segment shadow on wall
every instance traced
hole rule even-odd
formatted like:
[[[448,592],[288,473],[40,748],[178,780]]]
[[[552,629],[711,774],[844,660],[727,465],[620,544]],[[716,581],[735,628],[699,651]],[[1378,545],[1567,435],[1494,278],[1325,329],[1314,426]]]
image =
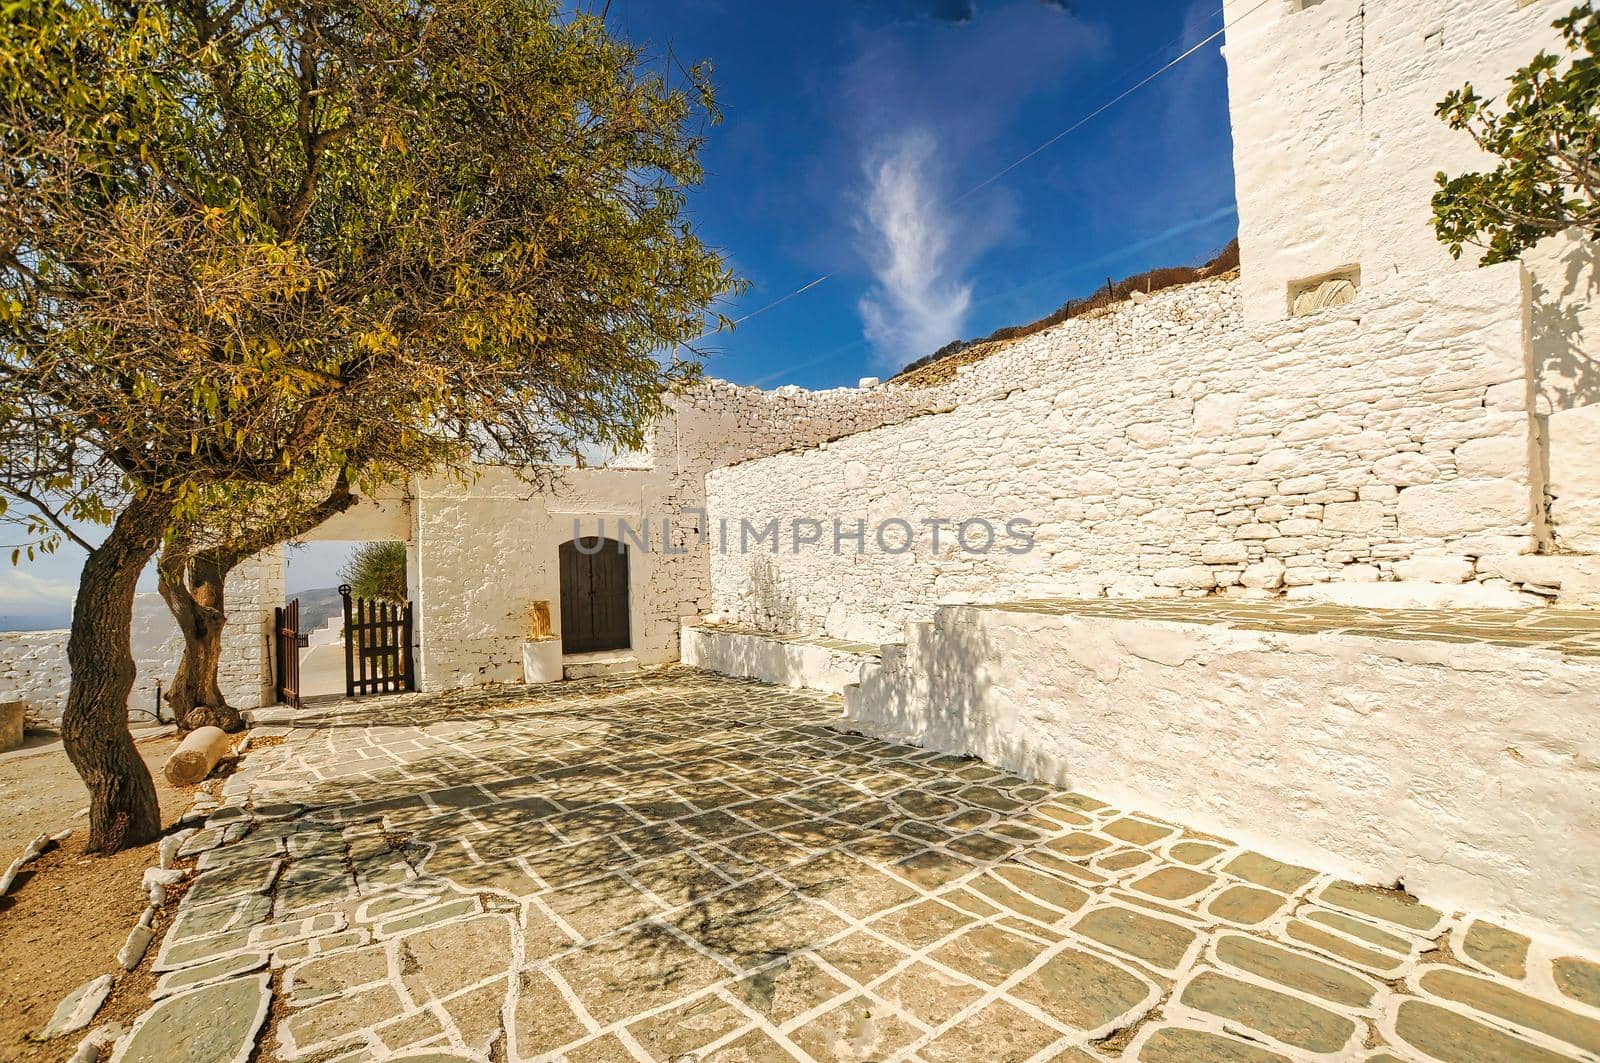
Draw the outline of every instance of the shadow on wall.
[[[936,612],[934,620],[908,623],[904,648],[886,646],[882,667],[865,669],[860,688],[847,702],[847,716],[867,734],[908,743],[956,755],[969,756],[1022,767],[1024,776],[1034,760],[1029,754],[1030,736],[1008,728],[985,711],[994,684],[991,671],[1000,656],[976,622],[975,610],[943,608]]]
[[[730,676],[755,679],[768,683],[841,695],[879,665],[874,646],[760,633],[748,629],[690,625],[683,628],[683,663],[699,669]]]
[[[1564,244],[1555,261],[1556,269],[1534,267],[1532,271],[1532,310],[1531,337],[1540,402],[1538,413],[1542,416],[1565,409],[1600,403],[1600,358],[1585,348],[1585,323],[1591,321],[1600,327],[1600,309],[1593,304],[1600,289],[1600,252],[1593,241],[1570,235],[1556,238]]]
[[[750,602],[761,629],[783,634],[793,633],[797,602],[794,595],[786,593],[775,562],[764,554],[749,554],[747,583]]]
[[[1550,239],[1530,254],[1532,388],[1535,475],[1559,543],[1563,530],[1585,535],[1575,524],[1592,523],[1582,514],[1600,510],[1600,494],[1592,486],[1592,449],[1600,430],[1600,362],[1588,340],[1600,333],[1600,306],[1595,305],[1600,286],[1600,254],[1594,242],[1573,232]]]

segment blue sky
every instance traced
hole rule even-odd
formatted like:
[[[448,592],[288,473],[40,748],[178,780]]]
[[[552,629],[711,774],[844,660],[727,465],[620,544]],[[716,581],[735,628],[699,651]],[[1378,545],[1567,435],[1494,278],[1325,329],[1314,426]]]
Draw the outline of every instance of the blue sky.
[[[887,374],[949,341],[1036,318],[1116,276],[1203,259],[1233,236],[1235,224],[1224,65],[1215,41],[1103,115],[957,204],[957,197],[1067,127],[1221,26],[1220,0],[873,0],[754,4],[744,0],[611,0],[606,16],[615,33],[650,44],[654,56],[711,60],[726,121],[714,130],[703,157],[709,176],[690,201],[703,237],[723,250],[752,289],[723,311],[735,319],[826,273],[830,280],[708,341],[708,373],[742,383],[830,387]]]
[[[605,13],[613,32],[646,44],[656,63],[711,61],[725,123],[708,131],[705,183],[691,194],[690,208],[703,239],[720,248],[752,288],[722,311],[737,319],[827,273],[829,280],[706,341],[708,373],[744,384],[833,387],[892,372],[947,342],[1038,318],[1106,281],[1150,268],[1201,261],[1232,237],[1236,228],[1224,66],[1215,40],[1138,92],[993,182],[987,180],[1221,27],[1218,0],[612,0],[584,0]],[[63,624],[83,554],[66,544],[56,556],[0,572],[0,624]],[[348,546],[316,543],[290,555],[289,590],[335,583]]]

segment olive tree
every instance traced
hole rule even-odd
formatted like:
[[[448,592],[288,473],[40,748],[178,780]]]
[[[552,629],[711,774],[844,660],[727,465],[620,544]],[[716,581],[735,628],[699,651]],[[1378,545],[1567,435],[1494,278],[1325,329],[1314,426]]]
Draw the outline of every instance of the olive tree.
[[[165,540],[200,522],[221,491],[273,491],[309,470],[358,470],[374,432],[455,469],[477,460],[528,467],[588,442],[633,447],[665,391],[694,376],[694,360],[662,360],[656,352],[706,332],[706,307],[736,285],[719,256],[695,237],[684,208],[708,122],[716,118],[704,69],[669,82],[637,47],[611,38],[599,20],[563,12],[550,0],[39,0],[0,6],[0,497],[34,549],[72,540],[85,550],[67,649],[72,678],[62,725],[67,752],[91,794],[89,849],[103,853],[151,840],[161,829],[154,788],[128,734],[125,703],[135,675],[128,637],[135,581]]]

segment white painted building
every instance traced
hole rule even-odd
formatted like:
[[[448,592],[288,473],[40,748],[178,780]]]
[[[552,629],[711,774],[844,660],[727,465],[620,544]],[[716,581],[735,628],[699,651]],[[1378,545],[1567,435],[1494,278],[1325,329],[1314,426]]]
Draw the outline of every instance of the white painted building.
[[[546,600],[561,627],[561,546],[579,535],[628,540],[624,658],[646,665],[678,659],[680,620],[705,614],[767,630],[869,641],[891,640],[942,602],[1038,594],[1081,596],[1309,595],[1392,604],[1593,604],[1600,589],[1600,374],[1594,370],[1593,250],[1581,239],[1549,239],[1521,266],[1453,262],[1432,234],[1429,205],[1434,171],[1478,165],[1470,140],[1432,117],[1444,92],[1468,79],[1486,90],[1556,37],[1548,23],[1565,8],[1552,0],[1424,0],[1407,4],[1332,0],[1228,0],[1227,47],[1243,265],[1239,279],[1190,285],[1022,340],[937,386],[767,392],[715,382],[675,399],[643,454],[618,467],[551,469],[543,488],[496,468],[465,484],[424,478],[401,496],[363,504],[307,537],[408,542],[422,689],[519,680],[531,605]],[[239,705],[271,700],[271,609],[282,601],[283,557],[277,550],[243,565],[232,577],[224,687]],[[925,535],[906,553],[853,550],[853,522],[1026,518],[1036,545],[1026,553],[933,550]],[[760,533],[774,518],[789,533],[795,521],[842,522],[845,549],[740,549],[741,520]]]

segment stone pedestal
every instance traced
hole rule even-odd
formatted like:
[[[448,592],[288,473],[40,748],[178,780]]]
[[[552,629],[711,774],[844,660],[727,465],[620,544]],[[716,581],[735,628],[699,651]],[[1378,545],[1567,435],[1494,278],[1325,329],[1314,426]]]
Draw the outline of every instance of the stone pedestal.
[[[523,681],[531,685],[558,681],[563,678],[562,643],[558,637],[527,642],[523,643]]]
[[[21,701],[0,702],[0,752],[5,752],[19,747],[23,740],[26,703]]]

